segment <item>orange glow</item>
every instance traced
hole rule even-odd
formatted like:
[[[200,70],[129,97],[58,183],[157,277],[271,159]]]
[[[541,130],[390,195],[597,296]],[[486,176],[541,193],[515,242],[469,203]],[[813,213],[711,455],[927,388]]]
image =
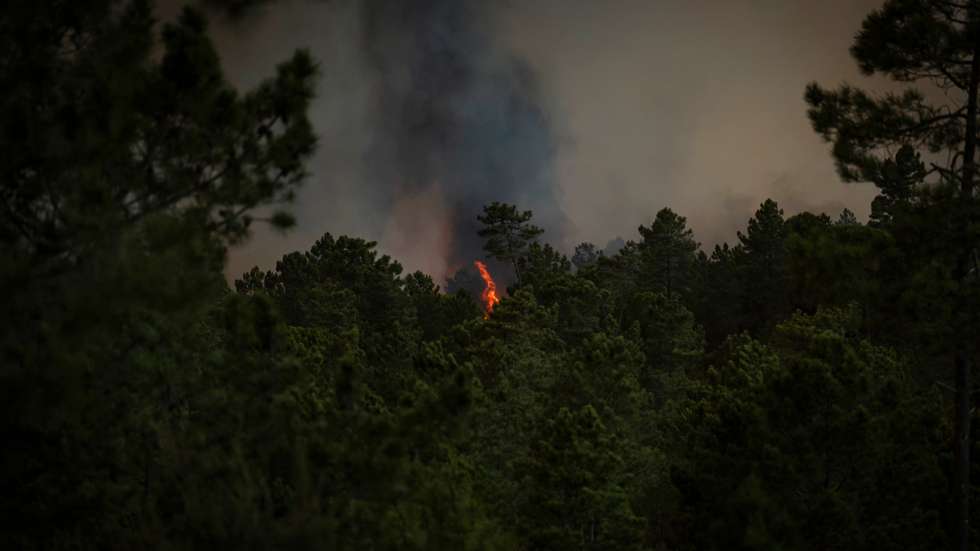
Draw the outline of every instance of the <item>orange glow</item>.
[[[500,300],[496,292],[496,286],[485,264],[478,260],[474,262],[481,276],[485,283],[485,288],[481,294],[481,298],[485,305],[485,310],[484,319],[487,319],[491,313],[495,304],[499,303]]]

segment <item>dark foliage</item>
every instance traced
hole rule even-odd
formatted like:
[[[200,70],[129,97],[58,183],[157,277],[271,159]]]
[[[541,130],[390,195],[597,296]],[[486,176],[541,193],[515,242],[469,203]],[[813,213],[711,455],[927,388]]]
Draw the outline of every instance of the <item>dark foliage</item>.
[[[316,144],[307,116],[316,64],[300,51],[253,91],[239,93],[224,81],[203,14],[189,8],[171,25],[155,26],[151,2],[138,0],[16,1],[0,17],[0,277],[5,293],[0,305],[0,546],[4,549],[471,549],[710,550],[941,549],[964,543],[970,474],[979,467],[971,427],[974,386],[960,369],[977,361],[977,213],[966,111],[942,111],[914,92],[875,98],[852,87],[806,90],[813,125],[829,142],[844,177],[873,182],[880,190],[867,225],[850,213],[786,215],[772,199],[763,202],[734,242],[703,252],[683,217],[665,207],[630,241],[614,240],[602,251],[584,242],[570,259],[542,239],[531,212],[503,203],[489,204],[480,219],[487,252],[518,277],[490,316],[478,302],[483,280],[464,267],[449,281],[447,294],[423,272],[407,273],[368,240],[326,234],[305,251],[285,254],[272,270],[251,269],[229,288],[222,275],[225,251],[247,237],[253,222],[290,226],[287,203]],[[971,1],[891,0],[869,17],[852,50],[862,69],[906,82],[936,79],[953,87],[970,80],[980,9]],[[236,14],[262,2],[214,2]],[[952,165],[936,168],[930,155],[952,151]]]

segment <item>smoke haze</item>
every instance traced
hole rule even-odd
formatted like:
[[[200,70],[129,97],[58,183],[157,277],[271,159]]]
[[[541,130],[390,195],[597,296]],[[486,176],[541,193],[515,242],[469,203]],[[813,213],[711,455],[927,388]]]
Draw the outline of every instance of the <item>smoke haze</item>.
[[[214,34],[230,78],[239,86],[252,86],[297,47],[308,47],[321,64],[322,76],[311,115],[321,141],[309,178],[295,201],[298,229],[284,236],[259,228],[250,244],[231,252],[228,273],[233,278],[254,265],[269,269],[284,252],[306,249],[325,232],[371,238],[410,270],[422,269],[438,281],[481,254],[474,218],[482,205],[496,199],[535,211],[535,222],[546,229],[545,239],[567,252],[579,241],[593,241],[600,247],[617,235],[629,239],[665,205],[685,216],[702,244],[730,241],[766,196],[775,199],[790,214],[804,209],[836,215],[844,206],[865,217],[875,188],[838,181],[828,147],[810,129],[802,99],[805,83],[815,80],[829,86],[846,80],[866,84],[846,52],[863,18],[880,0],[785,1],[781,0],[539,0],[532,2],[421,0],[406,2],[376,0],[280,1],[259,15],[231,25],[215,22]]]

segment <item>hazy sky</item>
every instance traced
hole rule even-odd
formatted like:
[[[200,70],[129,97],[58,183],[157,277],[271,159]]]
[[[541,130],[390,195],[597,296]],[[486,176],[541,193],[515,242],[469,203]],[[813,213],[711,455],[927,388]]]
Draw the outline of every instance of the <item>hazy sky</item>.
[[[577,242],[590,240],[601,246],[614,237],[635,238],[637,225],[648,224],[658,209],[669,206],[687,218],[700,242],[732,241],[763,198],[772,197],[789,213],[810,210],[836,215],[845,206],[864,218],[875,190],[870,185],[840,183],[827,147],[809,128],[802,96],[807,81],[833,85],[846,81],[866,84],[847,52],[866,12],[882,3],[874,0],[510,0],[480,2],[476,17],[496,60],[508,60],[529,73],[552,140],[545,161],[555,192],[546,198],[565,219],[561,228],[548,228],[552,243],[567,251]],[[417,183],[380,182],[365,161],[366,152],[385,136],[376,114],[377,77],[364,61],[363,17],[356,0],[315,2],[287,0],[262,14],[235,25],[215,24],[215,36],[230,78],[240,86],[252,86],[296,47],[309,47],[321,63],[322,76],[312,118],[322,141],[310,177],[297,197],[298,228],[286,236],[259,230],[249,244],[231,252],[228,274],[233,277],[255,265],[268,269],[286,252],[306,249],[325,232],[355,235],[375,240],[410,269],[423,269],[438,279],[455,267],[445,251],[452,206],[447,203],[446,182]]]
[[[771,196],[788,211],[811,209],[835,214],[845,206],[863,215],[875,193],[870,186],[842,184],[836,176],[828,148],[809,127],[802,98],[805,83],[814,79],[826,85],[861,79],[847,51],[864,15],[881,2],[849,0],[801,1],[784,0],[576,1],[557,0],[521,3],[529,7],[506,14],[501,30],[504,40],[529,60],[544,82],[566,142],[559,155],[558,166],[564,208],[575,225],[578,239],[600,240],[611,234],[635,236],[635,227],[665,205],[687,217],[702,243],[730,240],[763,199]]]

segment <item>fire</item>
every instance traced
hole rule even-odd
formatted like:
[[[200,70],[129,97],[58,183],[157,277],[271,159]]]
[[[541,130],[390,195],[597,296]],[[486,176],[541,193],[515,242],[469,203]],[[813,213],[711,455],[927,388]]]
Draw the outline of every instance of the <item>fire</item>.
[[[481,298],[485,305],[485,310],[484,319],[487,319],[492,311],[495,304],[499,303],[500,300],[496,292],[496,286],[486,266],[483,262],[477,260],[474,263],[480,273],[481,277],[485,283],[485,288],[481,294]]]

